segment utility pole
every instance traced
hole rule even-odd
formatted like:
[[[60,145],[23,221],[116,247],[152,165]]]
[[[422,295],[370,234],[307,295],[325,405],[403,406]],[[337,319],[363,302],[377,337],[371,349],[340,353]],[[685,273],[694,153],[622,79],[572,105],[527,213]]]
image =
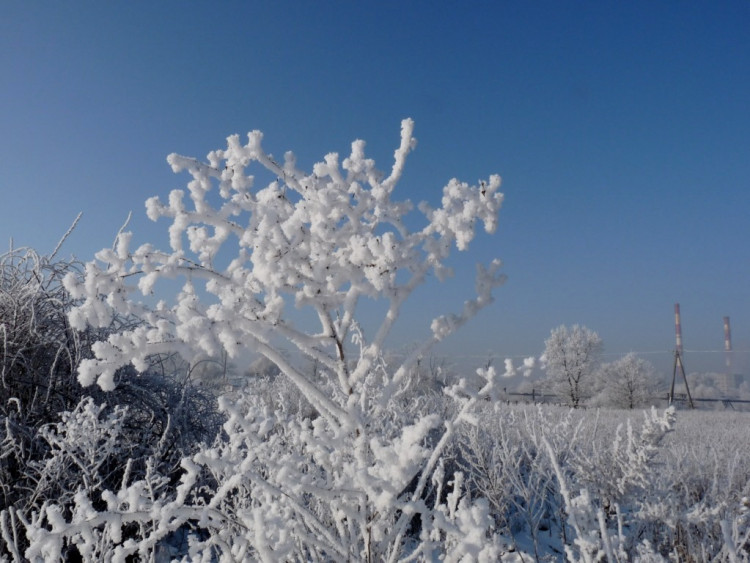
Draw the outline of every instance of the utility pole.
[[[689,408],[695,408],[690,391],[684,368],[682,357],[683,352],[681,327],[680,308],[679,303],[674,304],[675,318],[675,330],[676,346],[674,356],[673,374],[669,397],[669,405],[672,405],[674,400],[674,390],[677,371],[678,366],[679,366],[687,393]]]

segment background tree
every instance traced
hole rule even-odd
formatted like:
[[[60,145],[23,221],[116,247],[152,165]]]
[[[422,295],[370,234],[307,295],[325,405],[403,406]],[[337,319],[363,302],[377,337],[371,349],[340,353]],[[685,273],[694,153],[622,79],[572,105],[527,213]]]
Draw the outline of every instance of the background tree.
[[[631,352],[620,359],[602,365],[599,372],[600,382],[602,389],[598,397],[599,403],[614,407],[631,409],[647,405],[656,387],[656,373],[652,364]]]
[[[568,405],[577,408],[585,397],[587,386],[593,385],[595,372],[598,368],[603,347],[601,340],[597,333],[583,326],[575,325],[570,328],[562,326],[552,330],[550,336],[545,342],[545,350],[541,360],[542,366],[546,373],[548,382],[552,390]]]

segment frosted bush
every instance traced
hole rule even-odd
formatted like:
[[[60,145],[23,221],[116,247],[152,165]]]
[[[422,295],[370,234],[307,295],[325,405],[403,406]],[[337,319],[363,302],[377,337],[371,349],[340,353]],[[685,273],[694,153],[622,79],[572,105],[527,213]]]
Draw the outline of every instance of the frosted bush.
[[[75,371],[81,359],[91,355],[91,345],[109,333],[137,323],[137,319],[115,316],[109,326],[75,331],[66,318],[75,302],[63,287],[64,277],[82,277],[84,268],[77,260],[57,258],[59,247],[50,255],[43,255],[30,248],[12,248],[0,258],[0,528],[0,558],[11,556],[18,560],[29,545],[24,523],[36,522],[52,503],[65,518],[83,490],[100,508],[102,490],[118,486],[127,466],[132,479],[142,477],[149,464],[173,478],[183,456],[196,450],[201,440],[213,439],[219,426],[213,397],[175,376],[168,356],[151,357],[145,373],[135,379],[132,367],[117,372],[118,388],[106,393],[98,388],[81,388]],[[112,416],[118,418],[115,426],[107,426]]]
[[[534,441],[528,439],[524,418],[527,413],[503,408],[496,404],[493,412],[488,408],[480,409],[482,424],[475,426],[464,425],[457,437],[457,465],[465,472],[467,484],[474,495],[487,499],[494,519],[500,531],[511,538],[515,549],[521,549],[517,538],[531,537],[534,556],[538,559],[542,552],[540,535],[543,521],[548,530],[555,510],[554,493],[554,474],[544,451],[535,447]]]
[[[494,394],[494,369],[482,370],[478,387],[463,381],[444,389],[456,406],[437,414],[402,407],[417,365],[435,343],[448,336],[492,301],[492,290],[504,281],[498,260],[477,268],[476,295],[458,312],[431,321],[432,336],[395,365],[385,361],[384,344],[406,299],[432,274],[440,281],[451,273],[447,261],[453,248],[466,251],[479,225],[493,233],[502,199],[498,175],[472,186],[454,179],[445,186],[440,208],[420,203],[421,226],[412,230],[412,203],[391,198],[408,155],[416,147],[411,120],[405,120],[390,175],[381,174],[364,154],[364,141],[355,141],[347,158],[330,153],[307,174],[299,169],[291,152],[280,162],[264,151],[257,130],[243,146],[236,135],[228,138],[227,149],[210,152],[206,163],[172,154],[168,160],[175,172],[186,171],[192,176],[187,191],[174,190],[165,202],[153,197],[146,204],[150,219],[171,219],[167,252],[147,243],[131,250],[133,234],[121,232],[113,248],[102,250],[85,269],[85,280],[68,275],[64,285],[81,304],[69,314],[74,327],[101,326],[117,315],[136,315],[143,323],[111,335],[93,347],[94,357],[80,363],[79,381],[116,390],[118,370],[129,364],[138,371],[156,354],[177,353],[190,362],[227,353],[231,359],[248,349],[274,363],[283,379],[294,386],[307,403],[303,409],[280,404],[278,393],[221,400],[227,418],[222,440],[182,463],[186,473],[175,498],[154,503],[148,516],[157,523],[137,548],[142,551],[187,524],[198,530],[191,543],[191,556],[224,560],[397,560],[441,553],[448,559],[493,558],[494,533],[485,500],[472,500],[455,480],[435,472],[458,423],[472,421],[471,410],[477,400]],[[137,302],[137,294],[149,295],[164,278],[181,278],[183,287],[175,299],[150,309]],[[358,325],[358,304],[366,298],[382,305],[384,314],[374,332],[367,334]],[[316,317],[318,329],[305,332],[291,322],[290,306]],[[261,188],[245,168],[255,165],[274,179]],[[424,501],[435,488],[452,491],[453,505],[434,495],[432,504]]]

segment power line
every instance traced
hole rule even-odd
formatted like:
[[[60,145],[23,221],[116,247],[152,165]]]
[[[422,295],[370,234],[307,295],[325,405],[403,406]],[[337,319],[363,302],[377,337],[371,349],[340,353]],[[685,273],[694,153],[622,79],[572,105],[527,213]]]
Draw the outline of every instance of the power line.
[[[494,359],[498,358],[517,359],[524,359],[530,357],[538,357],[542,353],[519,354],[505,355],[492,352],[484,354],[470,354],[462,355],[434,353],[434,357],[448,357],[458,359]],[[665,350],[630,351],[624,352],[606,352],[601,355],[608,357],[620,357],[632,353],[639,356],[646,355],[673,354],[674,350]],[[682,352],[687,353],[695,354],[699,353],[744,354],[750,353],[750,350],[733,350],[730,352],[723,350],[697,350],[687,349]],[[391,354],[398,357],[401,354]]]

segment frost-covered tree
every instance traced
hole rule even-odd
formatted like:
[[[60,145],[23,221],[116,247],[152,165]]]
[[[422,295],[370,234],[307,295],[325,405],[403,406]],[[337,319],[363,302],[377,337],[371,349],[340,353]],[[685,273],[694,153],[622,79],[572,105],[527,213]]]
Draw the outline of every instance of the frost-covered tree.
[[[406,299],[432,274],[439,281],[451,274],[447,262],[453,247],[466,251],[478,225],[494,232],[502,197],[498,175],[472,186],[454,179],[444,186],[440,208],[419,204],[422,219],[405,217],[414,209],[410,202],[391,199],[408,155],[415,146],[412,120],[405,120],[391,173],[382,175],[364,153],[364,141],[355,141],[347,158],[330,153],[308,173],[299,169],[291,152],[278,162],[261,147],[262,133],[252,132],[244,146],[236,135],[228,138],[227,149],[210,152],[206,162],[171,154],[172,170],[191,174],[188,191],[173,190],[165,203],[154,197],[146,203],[150,219],[169,218],[169,251],[147,244],[131,249],[132,233],[120,232],[115,247],[97,253],[97,261],[86,264],[85,280],[66,278],[66,288],[83,303],[69,315],[73,327],[104,326],[116,315],[134,315],[144,322],[93,345],[95,357],[84,361],[79,370],[80,383],[115,389],[117,370],[128,364],[143,371],[152,355],[175,351],[188,360],[228,354],[231,359],[247,348],[271,361],[313,409],[286,410],[254,396],[221,403],[228,418],[225,441],[183,463],[186,472],[177,499],[150,505],[156,524],[145,543],[126,548],[141,551],[189,521],[208,533],[190,549],[221,554],[222,560],[389,560],[431,558],[491,560],[497,556],[486,501],[464,498],[461,474],[446,475],[439,460],[459,420],[473,421],[469,411],[480,396],[493,394],[494,368],[480,370],[485,382],[479,390],[461,381],[445,390],[458,404],[449,419],[404,408],[397,398],[408,389],[416,362],[493,300],[491,291],[503,281],[499,260],[477,268],[476,295],[458,312],[433,319],[431,336],[394,367],[384,360],[384,344]],[[158,280],[179,277],[184,285],[174,300],[149,309],[138,302],[137,292],[149,296]],[[366,334],[357,320],[358,303],[366,299],[383,304],[383,313],[375,332]],[[113,504],[109,510],[129,512],[121,518],[144,518],[149,509],[136,502]],[[291,307],[317,318],[317,330],[302,330],[292,322]],[[272,180],[261,188],[245,168],[257,163]],[[216,488],[198,486],[198,476],[209,473]]]
[[[614,407],[632,409],[645,406],[654,392],[656,385],[656,373],[652,364],[633,353],[629,353],[618,360],[604,364],[600,368],[598,375],[602,389],[598,396],[599,403]]]
[[[603,348],[601,340],[597,333],[585,327],[577,325],[571,327],[561,326],[552,330],[550,336],[545,342],[545,350],[541,360],[542,366],[546,373],[548,381],[553,391],[565,402],[575,408],[579,407],[588,392],[587,387],[594,383],[594,377],[600,361],[601,353]]]

